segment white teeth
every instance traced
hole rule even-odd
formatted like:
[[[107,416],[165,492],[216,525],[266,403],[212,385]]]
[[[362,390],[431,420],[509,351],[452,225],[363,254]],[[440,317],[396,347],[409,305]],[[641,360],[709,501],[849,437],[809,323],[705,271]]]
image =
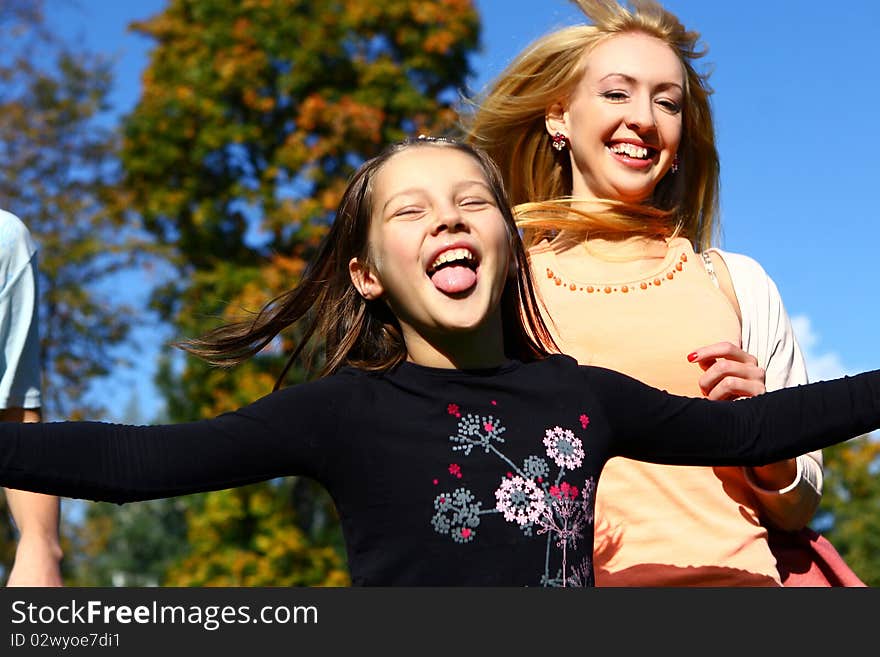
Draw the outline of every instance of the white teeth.
[[[470,261],[476,258],[468,248],[456,248],[442,252],[430,266],[429,270],[434,270],[438,268],[442,265],[454,261],[463,260]]]
[[[628,143],[616,143],[608,148],[613,152],[619,154],[624,154],[630,157],[641,159],[646,159],[649,152],[647,148]]]

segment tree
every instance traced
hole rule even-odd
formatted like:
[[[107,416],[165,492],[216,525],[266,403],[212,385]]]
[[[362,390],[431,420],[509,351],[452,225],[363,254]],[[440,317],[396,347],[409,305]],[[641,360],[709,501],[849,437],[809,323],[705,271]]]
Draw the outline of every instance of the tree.
[[[880,479],[876,476],[880,470],[880,443],[876,436],[865,435],[827,449],[823,450],[825,462],[823,500],[812,526],[823,533],[834,545],[848,564],[868,586],[880,586]]]
[[[124,343],[133,322],[130,309],[102,286],[119,272],[139,265],[146,254],[155,251],[147,234],[139,230],[134,216],[124,210],[127,202],[118,185],[119,175],[116,139],[106,126],[107,98],[112,81],[109,62],[79,49],[74,50],[50,34],[43,24],[43,2],[4,2],[0,11],[0,169],[0,206],[22,217],[40,247],[38,256],[43,379],[43,414],[45,419],[98,419],[106,411],[99,402],[87,400],[86,393],[94,379],[108,374],[119,358],[116,348]],[[9,565],[9,532],[5,532],[2,563]]]
[[[126,186],[147,227],[161,242],[176,249],[181,275],[154,295],[154,305],[185,337],[201,334],[223,318],[238,317],[293,286],[328,225],[347,178],[357,165],[387,144],[409,134],[440,134],[456,124],[455,102],[469,75],[468,56],[478,43],[478,17],[470,0],[405,1],[333,0],[319,3],[308,0],[172,0],[162,13],[133,27],[156,40],[138,106],[126,120],[123,153]],[[191,501],[189,523],[193,554],[167,583],[229,584],[280,581],[337,584],[344,556],[338,550],[332,559],[326,549],[341,542],[329,498],[300,480],[270,483],[214,494]],[[234,370],[216,370],[194,360],[166,355],[160,378],[172,420],[189,420],[213,415],[250,402],[269,391],[295,338],[295,331]],[[292,383],[307,375],[300,368],[289,378]],[[291,495],[311,503],[291,506]]]
[[[25,13],[0,13],[0,37],[4,43],[0,69],[0,204],[21,216],[40,245],[40,315],[45,378],[44,413],[68,419],[101,416],[105,410],[99,403],[85,402],[85,393],[94,378],[107,375],[119,357],[114,347],[123,343],[131,327],[133,309],[119,302],[119,297],[100,287],[118,273],[142,264],[144,255],[157,253],[131,213],[124,212],[127,200],[118,188],[119,174],[116,137],[106,126],[109,108],[107,98],[113,81],[108,60],[68,46],[45,34],[39,2],[28,5]]]
[[[80,586],[156,586],[163,583],[167,569],[187,554],[188,548],[186,514],[186,501],[181,498],[169,498],[119,506],[109,503],[92,503],[86,505],[80,521],[72,524],[69,548],[66,552],[67,583]],[[128,405],[119,418],[120,422],[127,424],[145,424],[138,401],[137,392],[131,395]],[[151,422],[161,423],[168,418],[156,417]]]

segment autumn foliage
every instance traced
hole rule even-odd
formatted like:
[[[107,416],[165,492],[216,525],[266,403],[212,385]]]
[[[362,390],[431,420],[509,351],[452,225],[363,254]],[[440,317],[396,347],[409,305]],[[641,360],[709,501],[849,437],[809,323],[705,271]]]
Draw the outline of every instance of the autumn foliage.
[[[478,45],[478,18],[471,1],[451,0],[433,2],[342,0],[322,2],[307,0],[171,0],[164,12],[134,25],[134,30],[155,40],[138,105],[124,123],[123,161],[126,187],[147,228],[162,243],[174,249],[181,276],[155,293],[154,304],[184,337],[198,335],[223,320],[242,318],[294,284],[328,226],[348,177],[360,163],[390,142],[418,133],[443,134],[456,124],[455,104],[469,74],[468,56]],[[314,486],[276,481],[192,498],[187,512],[189,556],[168,571],[166,585],[346,584],[348,580],[335,513],[328,497]],[[167,354],[162,378],[171,420],[192,420],[239,407],[269,392],[296,337],[294,330],[257,357],[233,370],[215,370],[197,361]],[[289,383],[309,375],[296,368]]]

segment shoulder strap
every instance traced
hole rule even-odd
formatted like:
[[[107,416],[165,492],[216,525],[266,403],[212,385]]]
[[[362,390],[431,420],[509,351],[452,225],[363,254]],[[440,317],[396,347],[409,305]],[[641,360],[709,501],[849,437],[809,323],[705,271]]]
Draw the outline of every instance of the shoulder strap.
[[[703,251],[700,254],[704,262],[707,273],[714,284],[720,289],[720,284],[714,268],[714,265],[711,258],[707,252]]]
[[[717,288],[726,296],[741,323],[742,323],[742,316],[738,298],[735,291],[729,269],[720,254],[716,250],[716,255],[720,260],[722,269],[720,278],[708,251],[705,251],[700,254],[705,264],[705,267],[708,275]]]

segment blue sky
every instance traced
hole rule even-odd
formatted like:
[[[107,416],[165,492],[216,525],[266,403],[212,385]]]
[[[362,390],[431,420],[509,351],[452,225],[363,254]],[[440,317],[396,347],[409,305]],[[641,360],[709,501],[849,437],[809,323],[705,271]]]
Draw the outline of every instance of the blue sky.
[[[880,185],[880,164],[872,155],[875,124],[880,120],[880,92],[875,27],[880,21],[880,4],[867,0],[842,3],[670,0],[664,5],[679,16],[686,26],[701,33],[709,52],[704,61],[710,68],[722,171],[722,248],[748,254],[760,262],[776,282],[805,351],[812,378],[824,378],[880,367],[880,277],[875,270],[880,232],[880,210],[873,195]],[[49,0],[51,21],[62,34],[82,39],[89,48],[117,56],[117,82],[112,98],[117,112],[128,112],[136,102],[150,42],[127,32],[127,23],[161,11],[165,0]],[[499,72],[515,53],[544,32],[582,19],[573,5],[565,0],[476,0],[483,19],[483,51],[473,62],[477,75],[471,86],[477,89]],[[159,407],[150,381],[156,342],[145,329],[140,335],[144,342],[139,369],[119,372],[109,388],[114,407],[121,412],[134,388],[146,418]]]

